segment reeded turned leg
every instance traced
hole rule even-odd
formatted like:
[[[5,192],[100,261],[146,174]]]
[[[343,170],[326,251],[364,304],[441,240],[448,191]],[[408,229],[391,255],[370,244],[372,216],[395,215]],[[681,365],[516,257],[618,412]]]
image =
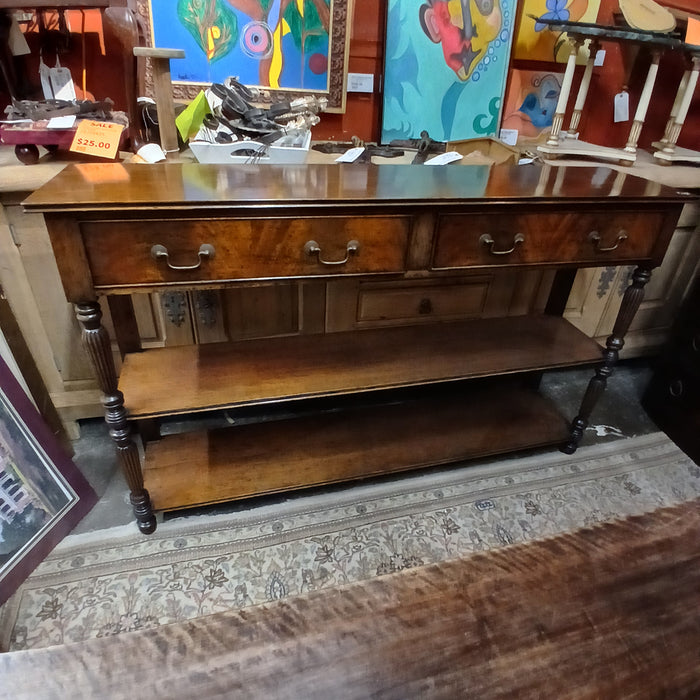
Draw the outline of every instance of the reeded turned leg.
[[[149,494],[144,487],[143,478],[137,445],[132,439],[124,405],[123,394],[118,390],[116,372],[111,352],[109,335],[101,323],[102,315],[99,303],[95,301],[76,304],[76,316],[82,327],[82,341],[94,367],[102,394],[102,402],[105,409],[105,420],[109,428],[109,432],[116,445],[118,458],[130,491],[130,499],[139,529],[143,534],[150,534],[156,530],[156,520],[151,506]]]
[[[631,284],[626,290],[612,333],[606,341],[606,348],[603,352],[603,362],[596,370],[594,377],[590,380],[582,401],[578,414],[572,423],[569,441],[560,448],[565,454],[573,454],[576,450],[587,426],[592,411],[607,385],[607,380],[612,374],[619,358],[619,353],[624,345],[624,338],[635,315],[644,297],[644,288],[651,278],[651,270],[639,267],[634,271]]]

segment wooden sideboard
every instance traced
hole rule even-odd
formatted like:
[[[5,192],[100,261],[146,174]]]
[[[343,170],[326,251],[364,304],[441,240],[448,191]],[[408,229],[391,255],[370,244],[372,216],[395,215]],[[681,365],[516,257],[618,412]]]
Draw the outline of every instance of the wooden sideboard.
[[[405,165],[208,166],[196,164],[130,165],[71,165],[23,202],[27,211],[43,212],[66,295],[76,306],[85,346],[96,369],[110,430],[131,491],[131,501],[141,531],[155,529],[153,510],[168,510],[421,467],[552,443],[572,453],[613,368],[653,267],[660,265],[688,194],[603,168],[549,168],[508,166],[420,167]],[[448,279],[456,284],[498,271],[520,272],[550,270],[555,276],[544,312],[516,316],[449,320],[449,312],[433,321],[427,304],[422,323],[321,333],[328,308],[359,295],[333,295],[333,290],[361,280],[378,286],[410,280],[419,287]],[[305,334],[142,351],[130,294],[283,285],[298,282]],[[561,317],[577,268],[636,265],[612,332],[603,349]],[[536,392],[537,375],[547,368],[598,363],[578,415],[570,424]],[[159,419],[219,409],[265,411],[284,408],[285,419],[249,421],[228,428],[160,436],[154,425]],[[118,383],[98,298],[109,296],[116,337],[124,358]],[[402,293],[393,297],[364,298],[370,317],[401,305]],[[144,464],[129,425],[141,424],[145,445]]]

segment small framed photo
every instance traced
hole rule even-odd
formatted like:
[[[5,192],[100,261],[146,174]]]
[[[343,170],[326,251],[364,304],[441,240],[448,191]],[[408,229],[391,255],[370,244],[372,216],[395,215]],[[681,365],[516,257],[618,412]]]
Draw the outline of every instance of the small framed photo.
[[[4,360],[0,357],[0,604],[6,601],[62,538],[71,531],[97,501],[96,494],[50,430]]]

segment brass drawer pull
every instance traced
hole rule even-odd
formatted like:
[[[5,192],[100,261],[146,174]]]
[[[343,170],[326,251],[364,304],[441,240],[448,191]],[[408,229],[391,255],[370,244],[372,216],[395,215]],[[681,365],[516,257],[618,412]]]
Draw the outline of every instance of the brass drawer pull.
[[[479,243],[489,247],[489,252],[494,255],[506,255],[514,252],[517,246],[525,241],[524,234],[518,233],[514,236],[512,248],[505,250],[495,250],[494,247],[495,242],[493,238],[490,234],[484,234],[480,236]]]
[[[600,247],[601,235],[596,231],[592,231],[588,237],[589,241],[594,244],[595,252],[610,252],[616,250],[620,244],[628,238],[627,234],[625,230],[621,230],[618,235],[615,244],[609,247]]]
[[[346,256],[342,260],[332,261],[324,260],[321,256],[321,249],[318,243],[314,240],[310,240],[305,244],[303,249],[305,254],[310,256],[317,255],[319,263],[326,265],[341,265],[347,263],[351,255],[355,255],[359,252],[360,246],[359,242],[356,240],[352,240],[347,243],[346,250]]]
[[[199,249],[198,254],[198,262],[192,265],[174,265],[170,262],[167,248],[161,244],[156,244],[151,249],[151,257],[156,260],[165,259],[167,265],[170,269],[180,271],[185,271],[198,269],[205,258],[212,259],[215,255],[215,249],[213,245],[209,244],[202,244]]]

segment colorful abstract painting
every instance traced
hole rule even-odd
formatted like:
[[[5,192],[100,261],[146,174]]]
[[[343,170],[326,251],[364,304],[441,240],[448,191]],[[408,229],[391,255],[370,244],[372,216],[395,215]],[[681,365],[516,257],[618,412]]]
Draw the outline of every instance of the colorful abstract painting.
[[[533,60],[553,62],[566,62],[569,54],[569,44],[565,33],[550,30],[546,25],[533,19],[543,17],[549,19],[595,23],[600,9],[601,0],[522,0],[519,23],[513,49],[513,58],[517,60]],[[584,47],[579,50],[578,63],[584,63],[588,55],[588,50]]]
[[[504,104],[501,128],[518,130],[520,136],[528,138],[536,138],[543,132],[551,128],[554,115],[561,88],[564,73],[559,73],[512,69],[510,73]]]
[[[186,59],[170,61],[172,81],[205,84],[222,81],[233,75],[246,85],[307,91],[326,91],[329,83],[330,30],[333,0],[149,0],[152,40],[154,47],[185,49]]]
[[[516,0],[389,0],[387,26],[382,134],[382,142],[387,143],[394,139],[418,138],[424,130],[435,140],[445,141],[495,135],[497,132],[514,28]]]

